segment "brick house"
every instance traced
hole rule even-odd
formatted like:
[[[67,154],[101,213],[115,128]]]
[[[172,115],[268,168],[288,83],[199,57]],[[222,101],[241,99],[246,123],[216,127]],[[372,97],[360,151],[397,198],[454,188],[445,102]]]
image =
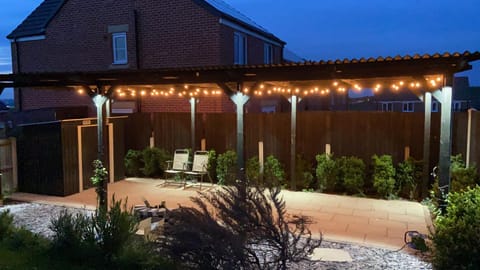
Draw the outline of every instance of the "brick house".
[[[251,20],[221,0],[164,0],[160,1],[110,0],[44,0],[20,25],[6,37],[11,40],[13,73],[50,72],[79,72],[124,69],[136,70],[164,68],[210,66],[221,66],[251,64],[273,64],[282,62],[285,42]],[[15,89],[16,106],[21,110],[25,110],[49,107],[88,106],[91,114],[95,113],[91,99],[70,91],[36,91],[32,89]],[[150,112],[173,111],[189,111],[188,100],[183,98],[157,99],[139,97],[135,100],[118,102],[113,105],[123,110]],[[224,94],[222,97],[203,98],[198,106],[198,112],[211,112],[234,111],[234,106]]]

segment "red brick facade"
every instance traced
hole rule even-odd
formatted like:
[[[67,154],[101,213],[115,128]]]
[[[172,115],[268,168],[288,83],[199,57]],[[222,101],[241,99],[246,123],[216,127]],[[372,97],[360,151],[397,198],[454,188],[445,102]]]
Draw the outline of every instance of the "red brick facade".
[[[146,69],[172,67],[228,65],[233,64],[234,50],[233,37],[235,30],[221,23],[219,14],[212,12],[197,0],[164,0],[160,1],[150,0],[68,0],[50,22],[46,28],[45,39],[12,43],[12,57],[15,72],[56,72],[101,71],[113,69]],[[91,104],[86,96],[80,96],[74,91],[69,92],[36,91],[21,89],[22,93],[15,96],[20,97],[22,110],[69,105],[74,106]],[[149,99],[142,102],[142,111],[189,111],[188,99]],[[119,29],[126,32],[127,38],[128,63],[124,65],[113,65],[112,33]],[[247,33],[247,64],[262,64],[264,60],[264,41]],[[213,98],[203,98],[197,109],[207,112],[216,112],[231,111],[233,106],[226,96]],[[279,63],[282,59],[282,48],[274,45],[274,62]],[[94,112],[93,105],[90,111]]]

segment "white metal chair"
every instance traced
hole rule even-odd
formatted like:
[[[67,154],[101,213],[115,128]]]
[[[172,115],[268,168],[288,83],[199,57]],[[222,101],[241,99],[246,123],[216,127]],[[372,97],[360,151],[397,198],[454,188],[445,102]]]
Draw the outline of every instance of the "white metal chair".
[[[191,171],[187,171],[186,170],[185,175],[200,179],[199,180],[200,186],[200,190],[202,187],[203,179],[206,174],[208,177],[208,163],[209,161],[208,156],[208,152],[206,151],[196,151],[194,155],[193,163]]]
[[[167,169],[164,173],[165,182],[159,185],[175,184],[179,183],[178,178],[179,176],[184,188],[186,184],[186,180],[183,174],[188,170],[189,156],[190,153],[188,149],[177,149],[175,151],[173,161],[167,161]],[[169,176],[172,177],[173,178],[169,178]]]

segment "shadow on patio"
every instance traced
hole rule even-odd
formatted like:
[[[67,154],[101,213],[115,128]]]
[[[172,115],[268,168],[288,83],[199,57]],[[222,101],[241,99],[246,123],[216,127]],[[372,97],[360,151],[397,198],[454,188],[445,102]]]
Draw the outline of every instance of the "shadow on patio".
[[[311,216],[315,223],[310,225],[311,232],[317,235],[322,232],[325,239],[330,240],[356,243],[364,245],[396,249],[402,247],[404,243],[404,233],[408,230],[414,230],[424,234],[428,232],[427,226],[431,225],[431,220],[427,208],[416,202],[404,201],[392,201],[315,193],[285,191],[282,194],[286,202],[287,209],[290,214],[301,214]],[[117,199],[128,197],[128,205],[143,204],[144,199],[155,205],[165,201],[169,209],[176,208],[179,204],[183,206],[193,206],[189,198],[197,194],[198,189],[192,188],[184,190],[176,187],[157,187],[161,180],[129,178],[127,180],[109,184],[109,198],[113,193]],[[96,204],[96,194],[94,188],[66,197],[60,197],[22,193],[14,193],[10,198],[14,200],[61,205],[72,207],[84,207],[94,209]]]

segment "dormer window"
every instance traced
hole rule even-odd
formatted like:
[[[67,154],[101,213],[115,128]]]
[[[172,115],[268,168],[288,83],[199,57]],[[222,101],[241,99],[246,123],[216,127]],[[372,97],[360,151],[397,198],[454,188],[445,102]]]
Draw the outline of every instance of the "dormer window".
[[[241,33],[235,31],[234,36],[234,64],[243,65],[247,64],[247,40],[245,35]]]
[[[128,62],[127,47],[127,37],[125,32],[121,32],[123,33],[113,33],[112,35],[113,47],[113,64],[127,64]]]

